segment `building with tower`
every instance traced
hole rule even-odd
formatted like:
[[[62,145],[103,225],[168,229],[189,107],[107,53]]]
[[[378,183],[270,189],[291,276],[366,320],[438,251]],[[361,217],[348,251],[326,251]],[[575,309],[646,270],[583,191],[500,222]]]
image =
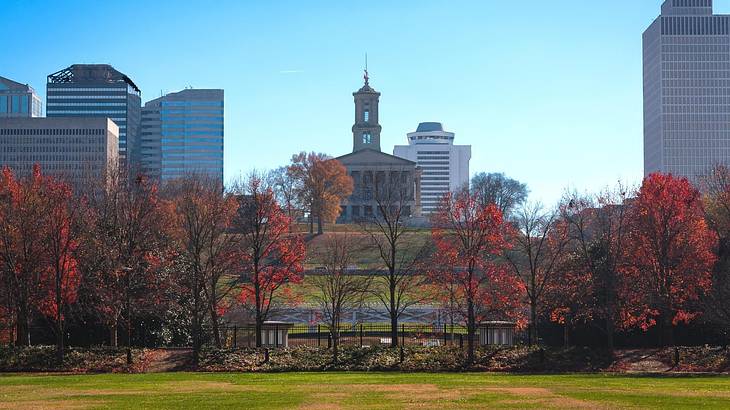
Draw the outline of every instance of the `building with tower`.
[[[713,15],[712,0],[665,0],[661,8],[661,15],[645,30],[643,36],[644,173],[662,172],[687,177],[694,182],[699,182],[715,165],[730,165],[730,15]]]
[[[365,70],[364,85],[353,94],[355,106],[355,121],[352,128],[353,152],[336,158],[346,167],[349,175],[353,178],[354,188],[352,195],[341,204],[340,222],[349,222],[364,218],[376,216],[379,206],[386,202],[391,206],[399,206],[405,217],[417,217],[421,216],[420,193],[420,170],[416,162],[381,152],[380,141],[381,127],[379,123],[379,99],[381,94],[370,86],[367,70]]]
[[[135,83],[126,75],[106,64],[76,64],[47,76],[47,92],[46,113],[47,117],[86,117],[109,118],[119,127],[119,156],[120,164],[136,169],[139,162],[138,154],[139,132],[141,117],[141,92]]]
[[[468,187],[469,181],[469,162],[471,158],[471,145],[454,145],[455,133],[444,131],[442,124],[437,122],[425,122],[419,124],[416,131],[407,134],[408,145],[395,146],[393,153],[399,157],[415,161],[422,171],[420,197],[423,215],[428,215],[436,211],[444,195]]]

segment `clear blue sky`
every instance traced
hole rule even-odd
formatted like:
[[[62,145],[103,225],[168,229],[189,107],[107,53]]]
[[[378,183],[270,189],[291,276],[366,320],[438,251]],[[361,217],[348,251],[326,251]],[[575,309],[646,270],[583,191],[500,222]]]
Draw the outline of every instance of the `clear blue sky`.
[[[303,150],[324,152],[336,156],[352,151],[351,126],[354,120],[352,92],[361,86],[363,55],[368,52],[372,86],[381,92],[382,149],[388,152],[422,121],[439,121],[456,134],[456,143],[472,145],[471,171],[501,171],[530,185],[532,199],[552,204],[566,187],[595,191],[620,179],[637,183],[642,175],[642,104],[641,33],[659,13],[661,0],[625,0],[323,1],[55,1],[1,0],[0,26],[4,35],[0,52],[0,75],[34,86],[45,102],[45,77],[73,63],[108,63],[130,76],[143,91],[143,102],[187,86],[225,89],[225,174],[227,181],[254,168],[264,169],[286,164],[293,153]],[[716,0],[715,12],[730,13],[730,0]]]

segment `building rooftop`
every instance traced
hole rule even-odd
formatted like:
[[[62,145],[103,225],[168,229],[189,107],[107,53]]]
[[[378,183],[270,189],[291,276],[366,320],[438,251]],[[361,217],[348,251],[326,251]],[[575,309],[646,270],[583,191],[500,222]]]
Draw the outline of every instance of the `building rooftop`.
[[[104,82],[111,83],[123,81],[133,88],[138,92],[140,91],[136,84],[126,75],[113,68],[110,64],[75,64],[47,76],[48,83],[95,83]]]
[[[423,122],[418,125],[416,132],[444,132],[443,127],[441,123],[439,122]]]
[[[0,91],[5,90],[16,91],[35,92],[32,87],[26,84],[22,84],[4,77],[0,76]]]

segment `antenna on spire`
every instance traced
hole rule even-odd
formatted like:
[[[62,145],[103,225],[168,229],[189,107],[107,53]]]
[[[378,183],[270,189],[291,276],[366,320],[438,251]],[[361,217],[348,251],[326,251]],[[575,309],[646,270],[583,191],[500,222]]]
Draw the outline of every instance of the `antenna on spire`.
[[[367,57],[367,53],[365,53],[365,61],[364,78],[365,84],[368,85],[369,83],[368,64]]]

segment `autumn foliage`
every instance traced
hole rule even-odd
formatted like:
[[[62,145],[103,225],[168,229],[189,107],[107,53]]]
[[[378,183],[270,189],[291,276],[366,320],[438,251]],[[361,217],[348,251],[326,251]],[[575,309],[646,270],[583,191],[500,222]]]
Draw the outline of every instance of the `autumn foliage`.
[[[59,360],[63,355],[63,325],[65,318],[65,307],[76,301],[80,280],[80,275],[75,256],[78,240],[73,217],[75,211],[70,187],[65,183],[42,174],[39,167],[35,166],[29,178],[18,179],[8,167],[4,168],[0,182],[0,259],[2,263],[1,275],[6,288],[5,309],[14,312],[18,345],[28,344],[29,320],[35,312],[47,317],[53,322],[58,341]]]
[[[235,233],[239,236],[238,268],[240,272],[239,280],[241,287],[239,302],[252,313],[255,321],[257,346],[261,345],[261,327],[268,318],[270,313],[283,301],[291,299],[291,295],[286,285],[299,283],[302,278],[303,265],[305,254],[304,244],[300,236],[292,234],[290,226],[292,222],[276,202],[272,188],[266,187],[263,178],[252,174],[248,179],[242,182],[237,191],[238,210],[233,223]]]
[[[379,204],[377,217],[362,226],[370,241],[352,242],[356,238],[334,237],[315,259],[329,275],[306,280],[320,291],[315,318],[329,328],[336,347],[344,311],[360,309],[367,296],[380,300],[391,317],[391,344],[397,344],[399,315],[419,303],[430,303],[439,308],[438,321],[450,317],[454,324],[465,326],[469,361],[474,358],[479,324],[494,320],[513,320],[522,331],[529,323],[529,341],[542,344],[543,329],[563,327],[566,346],[573,328],[598,329],[609,349],[614,348],[614,333],[660,335],[659,343],[672,345],[674,329],[688,323],[718,323],[730,330],[730,268],[730,171],[717,172],[702,193],[685,179],[663,174],[648,175],[639,189],[622,188],[593,196],[569,194],[553,209],[519,203],[506,218],[492,199],[466,190],[446,195],[431,220],[431,235],[421,235],[395,204]],[[308,236],[297,231],[293,216],[308,213],[321,224],[335,221],[341,201],[351,193],[352,183],[343,165],[321,154],[300,154],[273,179],[254,172],[227,190],[218,182],[194,175],[158,184],[144,176],[110,175],[97,186],[74,190],[61,179],[43,174],[38,167],[22,178],[6,167],[0,175],[0,341],[10,339],[20,346],[29,345],[32,333],[54,337],[60,360],[71,331],[101,328],[102,342],[117,347],[117,333],[122,330],[131,363],[131,347],[152,334],[158,344],[192,345],[198,354],[206,341],[222,348],[230,338],[223,329],[229,324],[255,323],[256,344],[262,345],[261,327],[280,310],[301,302],[296,288],[304,279]],[[366,268],[371,275],[354,275],[351,271],[364,247],[376,255]]]
[[[716,259],[714,251],[718,238],[707,226],[700,194],[686,179],[660,174],[651,174],[645,180],[631,206],[631,227],[627,246],[631,253],[623,271],[626,276],[621,291],[628,300],[627,307],[622,313],[623,326],[639,326],[645,329],[659,323],[662,327],[665,343],[672,343],[671,332],[672,326],[680,322],[688,322],[701,313],[696,303],[700,296],[711,287],[711,271]]]
[[[473,358],[477,326],[483,321],[501,316],[505,319],[516,316],[523,285],[511,276],[504,265],[497,260],[507,247],[506,235],[510,227],[503,221],[502,214],[495,205],[482,205],[476,196],[465,192],[457,194],[448,194],[443,200],[440,208],[433,218],[432,236],[436,250],[433,260],[434,268],[430,273],[431,278],[440,291],[444,305],[450,305],[466,324],[467,330],[469,359]]]

